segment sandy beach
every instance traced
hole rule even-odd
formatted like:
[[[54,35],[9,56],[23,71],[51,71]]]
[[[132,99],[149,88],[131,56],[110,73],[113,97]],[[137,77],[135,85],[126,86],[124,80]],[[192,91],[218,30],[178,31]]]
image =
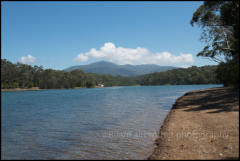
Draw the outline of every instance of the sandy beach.
[[[5,89],[1,89],[1,92],[10,91],[27,91],[36,90],[40,90],[40,88],[38,87],[32,87],[30,88],[19,88]]]
[[[57,90],[55,89],[41,89],[38,87],[34,87],[30,88],[19,88],[5,89],[1,89],[2,92],[11,91],[25,91],[40,90]],[[58,90],[65,89],[86,89],[86,87],[76,87],[72,88],[58,88]],[[103,88],[105,87],[96,86],[94,87],[91,88]]]
[[[188,92],[183,96],[177,99],[171,110],[165,120],[159,132],[159,138],[155,141],[156,145],[154,152],[150,155],[148,159],[153,160],[163,160],[194,159],[239,159],[239,105],[238,92],[233,90],[231,87],[220,87],[218,88],[212,88],[201,90]]]

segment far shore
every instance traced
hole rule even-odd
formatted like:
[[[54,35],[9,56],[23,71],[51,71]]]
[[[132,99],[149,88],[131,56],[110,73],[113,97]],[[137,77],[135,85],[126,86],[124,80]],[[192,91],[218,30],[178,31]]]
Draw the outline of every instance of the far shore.
[[[239,159],[239,95],[237,91],[231,87],[218,87],[216,88],[212,88],[188,92],[182,97],[178,98],[163,123],[160,130],[158,139],[154,142],[156,146],[153,153],[149,157],[150,160],[203,160],[210,159],[217,160],[234,159]]]
[[[103,86],[105,87],[99,86],[95,86],[93,87],[88,88],[86,87],[82,87],[66,88],[56,88],[46,89],[42,89],[39,87],[23,88],[17,88],[5,89],[1,89],[1,92],[16,91],[28,91],[43,90],[55,90],[70,89],[84,89],[99,88],[114,87],[124,87],[122,86]],[[163,86],[173,86],[169,84],[164,84],[166,85],[160,85]],[[205,85],[205,84],[188,84],[191,85]],[[142,86],[142,85],[130,85],[133,86]],[[209,84],[206,84],[206,86],[207,85]],[[143,85],[143,87],[144,86],[146,85]],[[130,87],[129,85],[128,87]]]
[[[30,88],[17,88],[5,89],[1,89],[1,92],[10,91],[25,91],[38,90],[42,90],[38,87],[34,87]]]
[[[80,87],[68,88],[64,88],[50,89],[42,89],[38,87],[33,87],[29,88],[17,88],[5,89],[1,89],[1,92],[14,91],[28,91],[43,90],[53,90],[68,89],[87,89],[87,87]],[[90,87],[93,88],[105,88],[100,86],[96,86],[94,87]]]

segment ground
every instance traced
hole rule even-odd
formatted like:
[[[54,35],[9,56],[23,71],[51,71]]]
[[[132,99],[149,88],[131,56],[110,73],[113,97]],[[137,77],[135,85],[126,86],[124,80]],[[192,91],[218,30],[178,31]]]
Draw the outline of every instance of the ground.
[[[166,118],[160,130],[159,137],[156,141],[156,147],[149,159],[166,159],[164,160],[173,159],[173,160],[180,159],[239,159],[239,106],[238,91],[237,91],[230,87],[220,87],[218,88],[213,88],[189,92],[178,99]]]

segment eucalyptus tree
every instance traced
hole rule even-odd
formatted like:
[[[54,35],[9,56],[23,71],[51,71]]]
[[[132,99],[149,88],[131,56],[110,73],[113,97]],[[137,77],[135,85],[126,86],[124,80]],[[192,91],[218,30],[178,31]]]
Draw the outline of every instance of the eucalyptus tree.
[[[234,85],[238,86],[239,74],[239,13],[239,1],[205,1],[194,13],[191,20],[191,25],[197,24],[203,31],[200,39],[207,44],[203,49],[203,50],[198,53],[198,56],[202,56],[213,60],[219,63],[219,66],[217,70],[217,77],[226,85]]]

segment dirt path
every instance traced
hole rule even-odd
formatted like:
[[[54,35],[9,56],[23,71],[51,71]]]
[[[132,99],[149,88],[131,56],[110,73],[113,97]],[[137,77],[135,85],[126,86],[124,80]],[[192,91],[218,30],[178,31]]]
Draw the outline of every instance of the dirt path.
[[[233,92],[232,88],[221,87],[219,88],[213,88],[189,92],[177,100],[172,109],[166,118],[160,130],[159,138],[156,141],[156,147],[149,159],[200,159],[239,159],[239,102],[237,92]]]

